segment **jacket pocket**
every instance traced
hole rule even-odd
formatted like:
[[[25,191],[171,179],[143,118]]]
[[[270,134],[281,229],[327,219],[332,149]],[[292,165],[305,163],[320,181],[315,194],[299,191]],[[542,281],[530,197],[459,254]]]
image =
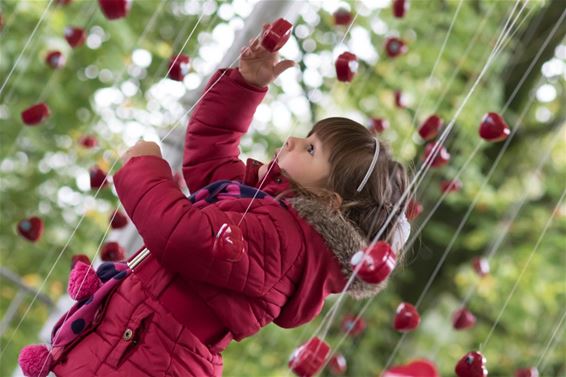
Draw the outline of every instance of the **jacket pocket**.
[[[118,342],[107,358],[107,363],[114,368],[119,368],[138,347],[143,343],[146,330],[154,314],[153,310],[149,307],[142,304],[135,310],[130,319],[125,325],[122,330],[121,336]]]

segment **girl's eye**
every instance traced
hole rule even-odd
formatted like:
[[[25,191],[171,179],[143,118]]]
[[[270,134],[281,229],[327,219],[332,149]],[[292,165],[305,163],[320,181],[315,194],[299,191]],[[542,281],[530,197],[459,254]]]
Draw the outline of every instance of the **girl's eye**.
[[[313,144],[309,144],[308,148],[307,149],[308,153],[311,153],[309,154],[314,155],[314,146]]]

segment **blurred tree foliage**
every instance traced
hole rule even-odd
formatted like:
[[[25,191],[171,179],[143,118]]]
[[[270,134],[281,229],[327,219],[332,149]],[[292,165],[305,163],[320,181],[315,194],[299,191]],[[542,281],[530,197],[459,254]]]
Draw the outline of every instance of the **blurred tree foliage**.
[[[265,104],[287,108],[294,134],[305,134],[314,121],[330,115],[347,115],[369,125],[371,117],[385,117],[393,126],[382,134],[400,160],[418,170],[424,145],[414,130],[429,114],[438,113],[447,122],[458,114],[446,144],[453,158],[448,166],[430,172],[416,191],[425,211],[413,224],[413,232],[419,229],[440,198],[439,181],[460,174],[464,189],[447,196],[410,249],[406,265],[396,271],[387,289],[371,302],[363,316],[369,327],[360,337],[344,339],[339,324],[344,313],[358,313],[366,302],[344,301],[326,339],[347,357],[350,376],[377,376],[390,359],[396,365],[421,356],[435,360],[443,375],[452,375],[455,363],[466,352],[480,348],[487,358],[490,376],[511,376],[518,367],[537,366],[544,376],[566,376],[564,328],[556,328],[565,311],[566,204],[554,209],[566,185],[565,77],[566,71],[565,23],[560,24],[530,73],[521,79],[564,10],[564,0],[520,2],[515,11],[526,5],[500,51],[471,96],[465,98],[489,56],[516,1],[464,0],[443,52],[439,54],[460,1],[454,0],[413,1],[405,19],[393,18],[387,0],[368,8],[369,1],[341,3],[360,13],[344,43],[353,48],[353,38],[368,37],[374,54],[361,54],[359,73],[350,84],[338,83],[331,71],[334,48],[341,47],[346,28],[334,26],[327,2],[306,3],[294,30],[299,70],[295,72],[304,97],[309,99],[307,117],[295,110],[279,79],[271,89]],[[96,1],[75,1],[67,6],[52,5],[33,37],[29,38],[49,1],[5,1],[0,5],[4,23],[0,36],[0,79],[5,86],[0,94],[0,189],[1,201],[0,264],[19,274],[29,286],[40,289],[56,301],[64,293],[71,255],[79,252],[93,256],[106,234],[108,217],[118,202],[111,188],[102,190],[96,198],[88,188],[88,169],[96,163],[109,170],[124,148],[124,135],[132,140],[133,124],[164,132],[176,126],[180,95],[161,103],[150,95],[165,75],[168,57],[177,52],[195,24],[194,34],[183,51],[191,56],[195,78],[202,80],[211,73],[212,51],[205,48],[226,24],[241,25],[253,2],[135,0],[129,17],[112,23],[103,17]],[[312,335],[335,298],[330,298],[321,316],[309,325],[289,331],[269,325],[256,336],[232,345],[225,353],[226,376],[284,376],[290,352]],[[21,347],[37,341],[39,331],[49,314],[47,308],[37,301],[26,314],[29,298],[1,339],[0,375],[10,375]],[[423,319],[419,329],[403,337],[390,326],[400,301],[416,303],[448,246],[452,245],[419,308]],[[505,143],[487,144],[477,137],[480,119],[487,111],[501,112],[516,134],[499,162],[497,158]],[[267,158],[287,132],[258,122],[242,142],[242,153]],[[43,217],[46,231],[40,241],[33,244],[16,235],[17,222],[33,214]],[[24,127],[19,112],[38,101],[48,102],[53,114],[39,127]],[[451,328],[451,315],[466,300],[479,322],[473,329],[457,332]],[[88,45],[72,50],[62,37],[67,25],[85,26],[89,34]],[[394,60],[386,57],[383,47],[386,35],[396,34],[408,41],[408,53]],[[470,259],[487,253],[500,236],[501,241],[490,260],[491,274],[481,279],[471,270]],[[44,62],[45,53],[60,48],[68,59],[64,68],[53,72]],[[0,286],[0,315],[4,315],[18,288],[3,280]],[[79,147],[78,138],[86,133],[98,136],[100,146],[89,151]],[[405,110],[394,106],[393,91],[401,90],[412,99]],[[145,66],[133,63],[134,49],[149,51],[151,63]],[[520,210],[512,222],[508,216],[517,205]],[[549,218],[553,220],[535,248]],[[490,179],[485,180],[497,160]]]

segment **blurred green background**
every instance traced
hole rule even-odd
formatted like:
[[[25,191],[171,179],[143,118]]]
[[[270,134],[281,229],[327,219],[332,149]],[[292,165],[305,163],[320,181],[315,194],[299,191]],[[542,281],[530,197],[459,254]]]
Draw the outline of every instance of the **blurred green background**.
[[[344,337],[339,324],[345,314],[356,314],[367,303],[345,299],[325,339],[348,359],[348,376],[377,376],[387,364],[402,364],[419,357],[434,360],[443,376],[453,375],[454,364],[468,351],[482,349],[490,376],[513,376],[516,369],[537,366],[542,376],[566,376],[566,344],[563,336],[566,307],[566,203],[559,202],[566,184],[566,42],[565,1],[412,0],[405,18],[393,18],[389,1],[304,1],[290,41],[280,54],[300,63],[275,82],[242,143],[242,155],[267,160],[289,132],[303,136],[316,120],[333,115],[348,116],[369,126],[373,117],[387,118],[391,126],[381,136],[391,144],[395,156],[417,172],[424,145],[415,130],[433,112],[455,124],[445,143],[452,157],[448,166],[428,172],[415,194],[425,210],[413,223],[413,241],[406,264],[396,270],[387,288],[371,302],[363,315],[368,327],[359,337]],[[96,163],[106,169],[141,136],[154,141],[171,129],[185,126],[183,96],[191,94],[213,71],[258,1],[134,1],[128,18],[110,22],[103,17],[96,1],[74,1],[66,6],[52,4],[34,35],[30,38],[49,1],[4,1],[0,5],[4,25],[0,33],[0,178],[1,217],[0,238],[0,265],[21,276],[23,282],[57,301],[65,292],[71,256],[81,252],[94,257],[118,200],[111,189],[102,190],[96,199],[88,184],[88,169]],[[231,345],[225,353],[225,376],[285,376],[291,351],[312,335],[330,306],[337,300],[330,297],[323,312],[313,323],[291,331],[269,326],[256,336]],[[26,314],[32,297],[27,295],[1,339],[0,376],[12,375],[21,346],[37,342],[50,308],[36,300]],[[478,138],[478,127],[485,112],[500,112],[514,132],[511,142],[487,143]],[[404,336],[391,328],[395,310],[400,302],[418,303],[423,322],[417,330]],[[334,58],[346,48],[359,56],[360,69],[351,83],[339,83],[334,76]],[[183,84],[164,79],[169,57],[179,52],[194,27],[194,33],[182,51],[191,57],[191,69]],[[35,244],[17,236],[17,222],[35,214],[45,221],[45,235]],[[48,103],[53,115],[39,127],[25,127],[20,118],[21,111],[40,100]],[[475,328],[456,332],[451,325],[452,314],[464,301],[478,319]],[[517,19],[474,91],[470,92],[511,13]],[[408,43],[408,53],[393,60],[384,53],[383,43],[388,35],[398,35]],[[68,25],[82,26],[89,32],[86,45],[72,50],[62,36]],[[4,317],[19,288],[6,280],[0,280],[0,317]],[[448,195],[435,210],[441,195],[438,182],[460,174],[463,190]],[[350,30],[334,25],[333,12],[342,5],[358,14]],[[491,273],[481,279],[471,268],[471,259],[491,252]],[[44,63],[44,54],[53,49],[61,50],[68,60],[62,69],[54,71]],[[85,133],[98,137],[98,148],[84,150],[77,141]],[[394,91],[401,90],[410,100],[406,109],[394,106]]]

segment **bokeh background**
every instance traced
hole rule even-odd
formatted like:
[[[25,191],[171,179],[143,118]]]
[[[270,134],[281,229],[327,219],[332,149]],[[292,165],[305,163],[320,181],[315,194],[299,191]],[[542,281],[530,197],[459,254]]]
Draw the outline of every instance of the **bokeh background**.
[[[339,308],[325,338],[334,350],[347,358],[349,376],[378,376],[386,366],[406,363],[417,358],[433,359],[443,376],[453,375],[454,364],[467,352],[480,349],[485,356],[490,376],[513,376],[518,368],[537,367],[541,376],[566,376],[566,346],[564,335],[566,308],[566,205],[563,200],[566,183],[566,25],[563,0],[412,0],[404,18],[393,17],[390,0],[336,1],[295,1],[293,36],[279,54],[300,63],[273,83],[241,145],[242,156],[267,161],[288,135],[304,136],[316,120],[329,116],[348,116],[371,128],[373,118],[386,118],[391,126],[379,136],[389,142],[396,157],[417,173],[425,144],[416,131],[425,118],[437,113],[451,129],[444,144],[452,156],[447,166],[429,170],[415,191],[424,210],[413,222],[413,237],[405,264],[396,270],[386,290],[370,302],[346,299]],[[82,252],[95,260],[101,243],[108,238],[108,218],[119,203],[112,187],[97,191],[90,188],[89,169],[96,164],[111,175],[119,168],[118,157],[141,137],[166,145],[165,136],[178,139],[172,147],[181,152],[183,131],[198,92],[245,30],[258,34],[262,25],[250,23],[249,16],[260,7],[264,17],[280,17],[269,10],[280,0],[134,0],[128,17],[110,22],[101,12],[97,1],[75,0],[66,5],[46,0],[23,1],[5,0],[0,5],[2,24],[0,31],[0,223],[0,303],[1,337],[0,376],[13,375],[19,350],[26,344],[45,341],[45,327],[58,306],[68,307],[66,284],[72,255]],[[294,349],[313,335],[337,297],[331,297],[317,321],[292,331],[269,326],[255,336],[230,346],[225,353],[225,376],[287,376],[287,360]],[[479,124],[487,111],[501,113],[513,132],[509,141],[489,144],[478,137]],[[402,302],[417,304],[423,320],[418,330],[402,335],[391,327],[396,308]],[[360,66],[352,83],[337,82],[334,61],[343,50],[357,54]],[[19,113],[36,102],[47,102],[53,114],[38,127],[24,127]],[[19,236],[16,229],[19,220],[38,215],[45,223],[44,235],[35,244]],[[191,56],[190,69],[183,82],[167,79],[168,58],[181,52]],[[452,329],[452,314],[464,304],[478,318],[475,327],[462,331]],[[365,330],[358,336],[346,336],[340,325],[345,315],[358,315],[364,307]],[[88,35],[85,45],[72,49],[63,38],[65,26],[83,26]],[[406,40],[408,53],[393,59],[386,55],[383,42],[391,35]],[[54,71],[43,60],[49,50],[60,50],[67,59],[64,67]],[[341,6],[356,16],[349,27],[336,25],[333,14]],[[462,190],[443,195],[438,184],[459,175]],[[491,272],[482,278],[472,268],[473,257],[487,257]],[[97,138],[97,147],[85,149],[78,140],[88,134]],[[395,105],[394,92],[401,91],[408,104],[403,109]],[[109,237],[121,242],[125,235],[115,230]]]

